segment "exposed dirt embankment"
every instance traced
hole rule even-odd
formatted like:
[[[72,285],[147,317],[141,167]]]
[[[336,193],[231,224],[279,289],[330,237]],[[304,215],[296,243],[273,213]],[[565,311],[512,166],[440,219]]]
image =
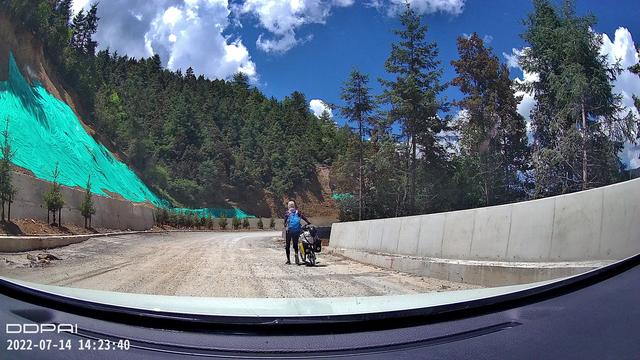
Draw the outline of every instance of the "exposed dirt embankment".
[[[335,201],[331,198],[332,192],[330,180],[331,167],[327,166],[317,166],[313,175],[308,179],[309,183],[304,189],[299,189],[289,196],[277,197],[270,192],[262,191],[249,192],[245,191],[229,191],[230,196],[238,200],[234,202],[229,201],[234,205],[247,210],[257,216],[268,217],[273,216],[281,218],[286,210],[286,203],[291,199],[295,200],[302,212],[308,217],[313,217],[312,221],[318,225],[328,225],[337,221],[339,212]]]
[[[299,206],[308,217],[313,217],[313,222],[318,225],[328,225],[338,220],[338,210],[337,205],[331,197],[332,191],[330,184],[330,178],[331,168],[327,166],[316,166],[315,179],[311,179],[311,183],[307,191],[295,195],[295,199]]]

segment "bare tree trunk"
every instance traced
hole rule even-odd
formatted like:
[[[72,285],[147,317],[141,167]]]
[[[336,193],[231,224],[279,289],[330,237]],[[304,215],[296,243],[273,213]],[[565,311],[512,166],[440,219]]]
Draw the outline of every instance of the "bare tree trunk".
[[[490,205],[489,195],[489,191],[488,180],[485,176],[484,186],[485,190],[485,205],[488,206]]]
[[[58,211],[58,224],[59,222],[58,226],[60,227],[62,226],[61,215],[61,208],[59,208]]]
[[[56,224],[56,210],[54,210],[52,211],[53,215],[53,224]]]
[[[583,145],[582,153],[583,151],[582,166],[582,190],[586,190],[588,182],[587,165],[587,123],[584,100],[581,105],[582,105],[582,116],[583,138],[583,142],[582,147]]]
[[[359,134],[360,138],[359,159],[359,213],[358,220],[362,220],[362,207],[363,203],[362,199],[363,177],[363,126],[361,118],[359,124]]]
[[[47,210],[47,223],[49,226],[50,222],[50,210]]]
[[[411,143],[411,161],[410,174],[411,178],[410,197],[410,215],[413,215],[415,211],[416,183],[416,161],[417,157],[416,150],[416,143],[415,136],[412,136]]]
[[[84,220],[84,227],[86,230],[87,226],[87,217],[85,217]]]
[[[400,211],[402,212],[395,216],[401,216],[406,215],[407,206],[407,202],[409,183],[409,178],[410,160],[409,151],[407,147],[406,156],[405,173],[403,174],[403,178],[402,191],[403,191]]]
[[[11,198],[8,203],[8,207],[7,220],[8,222],[12,221],[10,220],[11,216],[11,202],[12,204]]]
[[[2,221],[6,220],[5,219],[5,202],[6,201],[2,200]]]

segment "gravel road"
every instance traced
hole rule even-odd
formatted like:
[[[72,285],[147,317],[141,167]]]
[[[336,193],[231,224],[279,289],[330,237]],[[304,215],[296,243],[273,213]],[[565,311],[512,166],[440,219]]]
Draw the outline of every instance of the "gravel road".
[[[146,234],[93,238],[81,243],[50,250],[0,254],[0,276],[45,284],[122,292],[169,295],[227,297],[311,297],[366,296],[430,292],[470,288],[474,286],[390,271],[324,253],[319,253],[317,267],[285,265],[285,257],[280,232],[182,232],[178,233]],[[44,252],[61,259],[43,263],[32,260]]]

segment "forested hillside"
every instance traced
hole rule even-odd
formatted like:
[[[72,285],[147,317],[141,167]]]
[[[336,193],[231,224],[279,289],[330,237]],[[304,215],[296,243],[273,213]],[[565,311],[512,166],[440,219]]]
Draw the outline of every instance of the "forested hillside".
[[[211,80],[195,76],[190,68],[183,73],[163,70],[159,56],[138,60],[105,51],[95,52],[96,44],[91,38],[97,27],[97,7],[71,18],[71,1],[40,1],[34,12],[32,2],[22,1],[3,2],[3,10],[8,12],[12,19],[22,19],[22,26],[32,30],[44,43],[48,60],[56,65],[65,82],[79,94],[80,110],[86,123],[93,127],[102,141],[112,145],[157,193],[177,206],[194,207],[213,207],[239,203],[255,212],[255,203],[270,197],[279,206],[283,196],[307,192],[316,175],[316,165],[330,165],[351,136],[348,129],[339,129],[329,117],[317,118],[308,110],[308,101],[302,93],[295,92],[281,101],[267,97],[249,83],[246,77],[240,73],[230,80]],[[266,211],[264,205],[257,213]]]
[[[522,37],[527,47],[518,60],[525,71],[539,75],[528,84],[511,81],[508,68],[478,34],[458,37],[458,58],[450,63],[441,63],[437,43],[430,41],[427,24],[407,5],[384,66],[387,76],[379,81],[383,92],[372,94],[369,76],[354,69],[339,90],[343,101],[337,109],[350,125],[338,128],[327,112],[318,118],[309,112],[307,98],[297,91],[281,100],[266,97],[241,74],[222,81],[196,76],[190,67],[183,72],[163,69],[160,58],[134,59],[104,50],[96,52],[97,44],[92,40],[100,13],[98,4],[72,17],[70,0],[3,0],[1,9],[44,42],[47,56],[69,86],[76,90],[85,120],[122,155],[152,189],[175,205],[203,208],[243,202],[251,213],[266,198],[279,205],[285,197],[317,191],[317,165],[330,167],[333,192],[342,194],[339,201],[342,219],[390,217],[500,204],[582,190],[620,181],[628,177],[617,155],[625,142],[637,142],[638,120],[621,106],[620,96],[614,93],[612,83],[621,70],[598,52],[603,39],[591,30],[597,21],[593,16],[578,17],[570,0],[560,7],[547,0],[534,0],[534,10],[524,22]],[[517,89],[530,93],[536,101],[529,128],[518,110]],[[443,93],[447,87],[457,87],[462,95],[459,99],[445,99]],[[442,78],[445,65],[456,70],[454,79]]]
[[[304,189],[315,174],[315,164],[331,164],[346,141],[347,134],[341,134],[329,118],[318,119],[310,113],[304,95],[296,92],[282,101],[267,98],[258,90],[248,85],[246,78],[239,73],[232,81],[210,80],[195,77],[189,68],[184,74],[161,70],[159,57],[138,61],[103,52],[98,52],[95,63],[96,81],[101,85],[95,95],[93,123],[97,131],[111,139],[128,157],[131,164],[164,196],[189,206],[209,206],[224,200],[223,196],[232,196],[234,191],[230,187],[257,195],[262,188],[278,196]]]

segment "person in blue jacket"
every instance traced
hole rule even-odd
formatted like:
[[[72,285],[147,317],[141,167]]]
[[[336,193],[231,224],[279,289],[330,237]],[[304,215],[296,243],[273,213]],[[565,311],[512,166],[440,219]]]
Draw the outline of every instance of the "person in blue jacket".
[[[293,247],[295,255],[295,262],[298,266],[300,264],[298,254],[298,240],[302,230],[301,220],[304,220],[308,224],[312,224],[298,209],[295,201],[289,201],[287,206],[288,208],[284,216],[285,232],[286,230],[285,241],[285,247],[287,259],[286,264],[291,264],[290,259],[290,250],[291,242],[293,242]]]

